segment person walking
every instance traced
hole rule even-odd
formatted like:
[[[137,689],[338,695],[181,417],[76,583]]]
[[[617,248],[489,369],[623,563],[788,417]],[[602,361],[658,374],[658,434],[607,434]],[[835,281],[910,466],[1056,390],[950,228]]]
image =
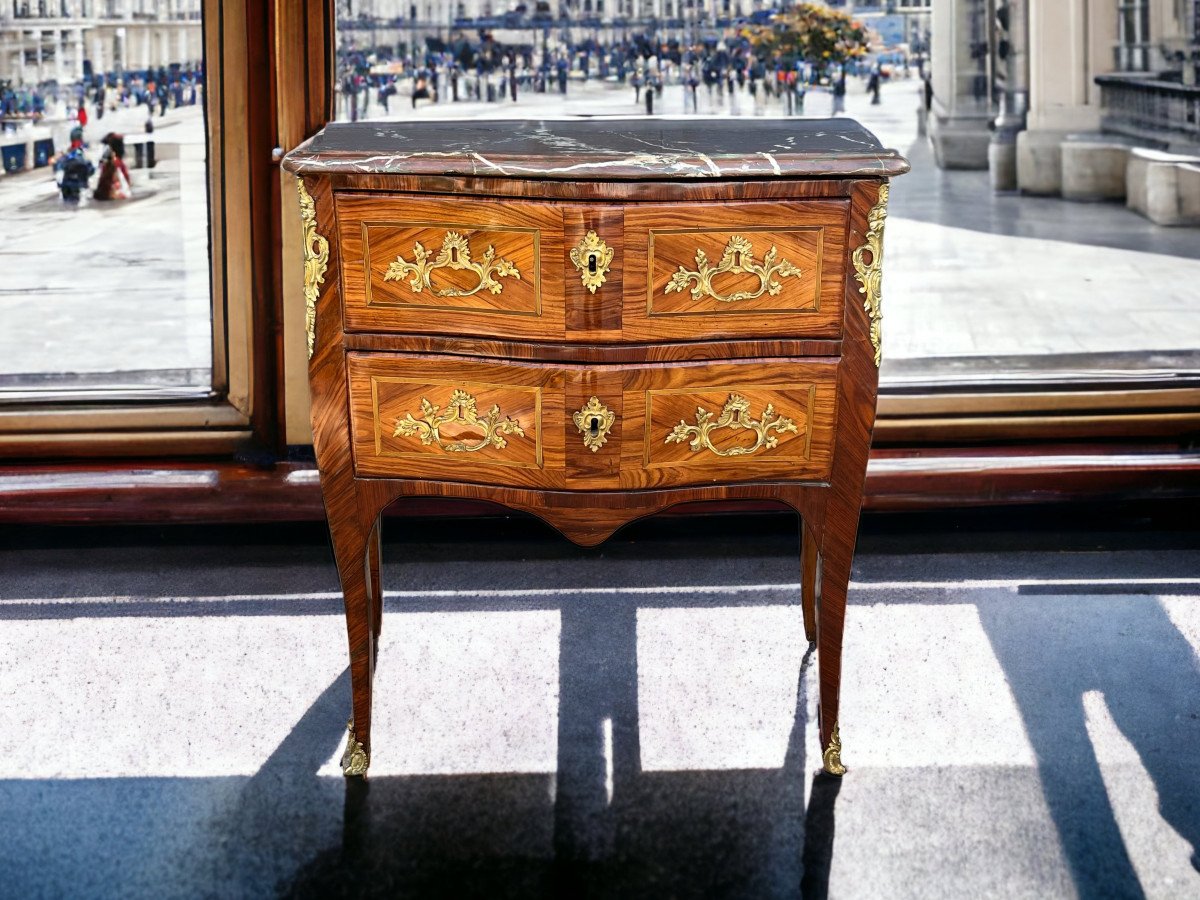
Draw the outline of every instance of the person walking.
[[[845,71],[843,69],[833,82],[833,105],[832,114],[837,115],[844,113],[845,107],[846,83]]]
[[[686,76],[685,90],[690,98],[692,112],[698,115],[698,90],[699,80],[693,63],[688,68]]]
[[[88,181],[95,171],[93,164],[87,159],[83,144],[83,128],[77,127],[71,130],[69,149],[55,162],[55,171],[58,176],[59,189],[64,203],[71,205],[78,204],[82,191],[87,189]]]
[[[127,167],[123,160],[125,149],[123,134],[109,133],[101,140],[106,148],[102,157],[100,174],[93,198],[98,201],[108,201],[129,199],[131,195],[131,178]]]
[[[871,105],[880,105],[880,84],[881,80],[879,66],[873,68],[869,76],[867,86],[867,91],[872,95]]]

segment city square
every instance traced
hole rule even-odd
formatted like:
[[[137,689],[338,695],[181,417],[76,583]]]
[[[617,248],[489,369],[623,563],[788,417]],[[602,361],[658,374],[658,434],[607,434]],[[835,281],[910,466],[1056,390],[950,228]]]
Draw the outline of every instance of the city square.
[[[1125,898],[1200,897],[1200,85],[1200,0],[576,0],[500,3],[495,0],[0,0],[0,831],[0,897]]]
[[[1194,228],[1159,228],[1128,209],[1107,203],[1071,203],[1053,199],[993,194],[985,174],[939,169],[924,139],[917,135],[918,79],[899,79],[883,84],[881,104],[873,106],[859,79],[850,82],[846,110],[912,159],[915,171],[896,185],[885,238],[888,257],[885,380],[914,381],[963,365],[985,375],[1010,370],[1005,358],[1037,357],[1054,367],[1140,368],[1148,351],[1194,363],[1200,315],[1189,288],[1200,276],[1200,241]],[[0,211],[19,228],[2,252],[14,272],[0,291],[7,326],[0,354],[0,376],[12,385],[115,384],[135,390],[203,384],[212,361],[206,252],[203,124],[198,106],[169,111],[152,137],[168,156],[153,169],[132,169],[134,203],[115,209],[91,202],[64,209],[51,174],[42,170],[0,178]],[[595,80],[572,82],[568,93],[520,93],[517,102],[424,102],[414,110],[398,105],[389,119],[556,117],[587,111],[588,116],[637,116],[643,109],[628,86]],[[718,102],[699,92],[699,115],[777,117],[785,114],[782,98],[753,100],[745,89]],[[143,131],[142,110],[122,110],[84,129],[91,143],[110,130]],[[684,86],[666,85],[655,113],[670,116],[686,115]],[[833,97],[823,88],[807,92],[803,114],[818,117],[832,113]],[[1008,326],[1014,318],[1031,319],[1030,327],[1016,332]],[[47,228],[57,235],[53,248],[40,249]],[[42,300],[34,307],[22,299],[35,288]],[[383,119],[384,111],[373,99],[366,113]],[[987,295],[987,304],[963,304],[963,298]],[[41,332],[48,315],[56,326],[50,334]],[[1109,274],[1099,283],[1092,275],[1100,267]]]

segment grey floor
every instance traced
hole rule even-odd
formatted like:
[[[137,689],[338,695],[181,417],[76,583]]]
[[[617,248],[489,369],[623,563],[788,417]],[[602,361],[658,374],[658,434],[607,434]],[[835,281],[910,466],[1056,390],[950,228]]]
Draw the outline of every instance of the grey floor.
[[[344,631],[326,539],[320,528],[2,530],[0,539],[0,897],[474,896],[495,897],[1198,897],[1200,887],[1200,536],[1187,512],[1163,520],[1100,509],[1070,518],[1044,512],[869,519],[860,542],[848,615],[841,729],[849,773],[841,780],[820,775],[814,716],[816,667],[800,628],[794,517],[663,518],[629,528],[600,550],[579,550],[525,519],[389,523],[385,549],[386,614],[377,684],[375,749],[369,785],[344,782],[337,767],[349,704]]]

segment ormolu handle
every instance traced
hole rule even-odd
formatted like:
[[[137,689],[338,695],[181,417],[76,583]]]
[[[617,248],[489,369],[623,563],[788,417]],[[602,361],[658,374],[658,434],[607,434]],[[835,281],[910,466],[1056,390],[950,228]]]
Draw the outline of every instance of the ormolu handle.
[[[765,293],[775,297],[781,290],[783,285],[774,277],[801,276],[801,269],[785,259],[778,259],[778,249],[773,245],[765,255],[762,264],[754,263],[752,242],[743,236],[735,235],[728,241],[718,265],[712,267],[703,249],[697,249],[695,256],[697,270],[688,270],[681,265],[665,288],[665,293],[682,292],[692,281],[696,282],[691,288],[692,297],[698,300],[706,296],[723,303],[730,303],[759,297]],[[728,272],[738,274],[750,274],[759,277],[759,288],[753,291],[738,291],[728,295],[719,294],[711,282],[718,275]]]
[[[476,399],[464,390],[454,390],[449,404],[443,412],[423,396],[421,402],[422,417],[418,420],[410,413],[397,421],[393,436],[417,436],[423,445],[436,445],[447,452],[473,452],[492,446],[501,449],[507,446],[504,434],[525,435],[518,421],[508,417],[502,419],[498,405],[493,405],[485,417],[479,418]],[[444,441],[440,434],[440,427],[450,423],[476,427],[482,430],[480,439],[473,443],[460,440],[454,441]]]
[[[493,294],[500,294],[504,287],[496,278],[510,276],[520,280],[521,276],[515,264],[504,258],[496,258],[493,246],[489,245],[485,251],[481,262],[473,262],[468,238],[457,232],[447,232],[437,255],[431,260],[431,253],[419,241],[414,243],[413,252],[415,262],[409,263],[401,254],[392,262],[384,276],[384,281],[401,281],[408,277],[411,291],[420,294],[425,288],[438,297],[461,297],[474,295],[485,288]],[[475,273],[480,280],[476,286],[468,290],[451,287],[434,289],[430,281],[431,273],[440,268],[455,270],[468,270]]]
[[[752,454],[761,449],[772,449],[778,445],[778,434],[799,432],[797,425],[788,418],[776,415],[772,404],[768,404],[759,420],[749,418],[750,403],[746,398],[737,394],[730,394],[718,418],[713,422],[713,414],[701,407],[697,407],[696,424],[690,425],[683,420],[666,436],[665,443],[689,441],[692,453],[705,449],[718,456],[727,457]],[[721,428],[753,430],[757,441],[751,446],[736,446],[723,450],[713,445],[710,436],[712,432]]]

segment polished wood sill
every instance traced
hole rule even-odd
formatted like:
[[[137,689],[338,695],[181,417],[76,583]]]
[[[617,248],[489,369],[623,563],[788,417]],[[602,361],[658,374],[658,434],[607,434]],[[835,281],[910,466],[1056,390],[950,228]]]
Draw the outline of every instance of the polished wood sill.
[[[198,523],[322,521],[324,516],[317,471],[313,462],[283,462],[259,466],[225,460],[142,463],[96,461],[0,466],[0,522],[52,524],[113,523]],[[1200,496],[1200,451],[1182,451],[1171,445],[1108,446],[1028,445],[1004,448],[873,450],[868,467],[865,506],[869,510],[907,510],[1082,501],[1175,499]],[[393,505],[388,515],[497,515],[502,507],[476,501],[413,498]],[[775,509],[777,504],[761,501],[683,503],[666,514],[688,514]]]

